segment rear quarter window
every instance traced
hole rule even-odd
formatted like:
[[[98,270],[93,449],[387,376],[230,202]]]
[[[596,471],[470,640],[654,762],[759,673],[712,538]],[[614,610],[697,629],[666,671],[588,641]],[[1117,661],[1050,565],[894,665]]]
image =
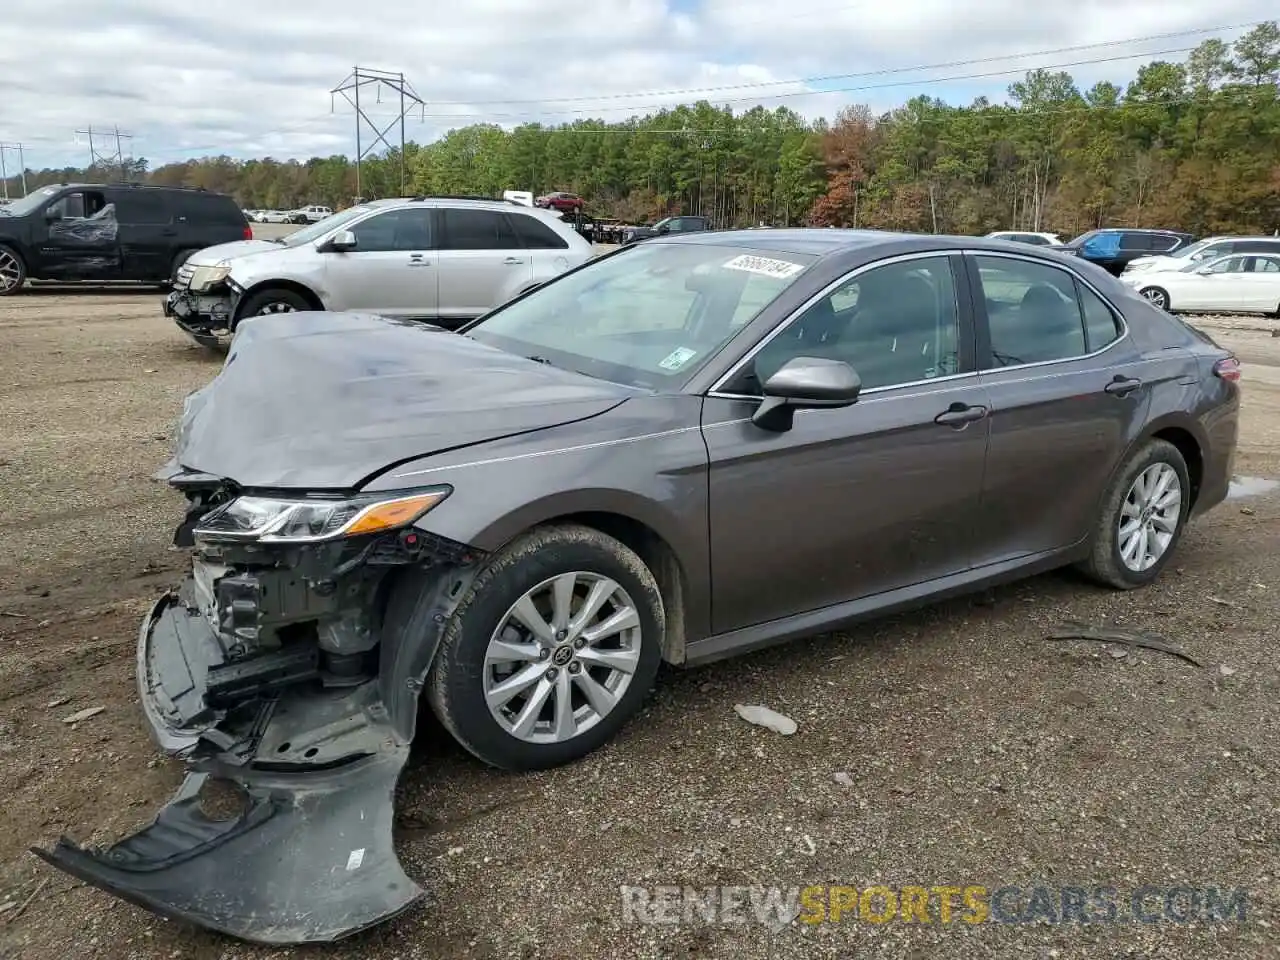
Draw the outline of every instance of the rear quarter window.
[[[175,192],[167,194],[167,199],[177,215],[186,217],[188,221],[206,224],[211,223],[231,225],[242,225],[246,222],[243,212],[231,197],[219,194],[196,192]]]
[[[510,214],[509,219],[517,235],[525,247],[531,249],[568,249],[568,242],[550,227],[535,217],[523,214]]]

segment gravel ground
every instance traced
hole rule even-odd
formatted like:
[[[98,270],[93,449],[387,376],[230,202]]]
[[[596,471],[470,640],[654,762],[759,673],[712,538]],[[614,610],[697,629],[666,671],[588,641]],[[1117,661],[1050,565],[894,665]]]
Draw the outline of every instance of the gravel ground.
[[[181,779],[180,768],[152,750],[138,716],[132,676],[137,621],[149,599],[175,579],[182,557],[166,547],[179,502],[149,475],[165,460],[182,396],[215,374],[218,361],[186,342],[162,316],[154,293],[36,291],[0,304],[0,689],[0,957],[229,958],[697,957],[1274,958],[1280,921],[1280,725],[1275,721],[1280,677],[1272,651],[1280,618],[1280,492],[1230,501],[1193,526],[1163,581],[1141,593],[1113,594],[1062,573],[714,666],[666,675],[645,713],[606,749],[571,767],[522,777],[486,770],[430,726],[398,788],[399,851],[408,872],[431,892],[432,903],[336,948],[280,951],[255,948],[165,922],[47,868],[25,851],[63,834],[104,843],[144,824]],[[1242,886],[1250,891],[1247,923],[941,924],[793,924],[776,932],[757,924],[624,925],[619,885],[913,885]],[[1198,320],[1245,360],[1246,396],[1238,472],[1280,478],[1280,345],[1270,320]],[[1201,669],[1159,652],[1082,642],[1046,642],[1045,633],[1071,619],[1156,631],[1203,663]],[[785,738],[737,719],[734,703],[765,703],[798,721],[799,734]],[[62,718],[95,705],[104,711],[73,726]]]

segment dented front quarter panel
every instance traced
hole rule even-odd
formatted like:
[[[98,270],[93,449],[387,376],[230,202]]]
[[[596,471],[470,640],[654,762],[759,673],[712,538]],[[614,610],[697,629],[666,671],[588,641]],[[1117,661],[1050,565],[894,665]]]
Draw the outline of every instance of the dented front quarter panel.
[[[177,793],[148,826],[104,850],[85,849],[64,837],[52,849],[32,851],[57,868],[149,910],[249,941],[275,945],[334,941],[381,923],[412,906],[424,893],[401,869],[392,844],[393,792],[416,729],[419,695],[446,624],[481,560],[478,555],[453,553],[447,562],[392,568],[386,585],[386,627],[381,633],[377,673],[356,686],[319,691],[313,686],[290,687],[205,718],[207,725],[178,731],[147,684],[149,645],[159,619],[181,620],[172,598],[160,601],[144,621],[139,640],[139,686],[153,734],[166,750],[184,756],[190,772]],[[202,810],[201,791],[213,780],[232,786],[242,801],[232,817],[218,820]],[[191,657],[193,675],[209,668],[216,656],[208,651]]]

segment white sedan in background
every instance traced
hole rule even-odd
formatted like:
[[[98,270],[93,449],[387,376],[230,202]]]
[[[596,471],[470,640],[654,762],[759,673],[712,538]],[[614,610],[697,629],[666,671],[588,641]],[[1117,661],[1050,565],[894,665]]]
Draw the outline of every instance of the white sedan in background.
[[[1168,311],[1280,314],[1280,254],[1251,253],[1223,256],[1207,262],[1194,262],[1175,268],[1154,268],[1134,274],[1125,274],[1119,279],[1154,304]]]

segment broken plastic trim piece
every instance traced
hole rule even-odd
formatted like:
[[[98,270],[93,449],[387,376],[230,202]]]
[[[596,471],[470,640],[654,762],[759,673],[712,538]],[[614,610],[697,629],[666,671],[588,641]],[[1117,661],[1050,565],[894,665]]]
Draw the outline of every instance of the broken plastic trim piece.
[[[63,837],[52,850],[33,849],[34,853],[57,868],[160,915],[190,922],[251,942],[273,945],[334,941],[355,934],[404,912],[424,893],[401,869],[392,845],[392,791],[409,752],[407,745],[385,745],[380,751],[329,769],[281,772],[240,769],[218,773],[216,769],[189,774],[176,795],[149,826],[103,851],[88,850]],[[201,810],[199,792],[212,774],[237,782],[247,799],[242,813],[231,820],[212,820]]]

